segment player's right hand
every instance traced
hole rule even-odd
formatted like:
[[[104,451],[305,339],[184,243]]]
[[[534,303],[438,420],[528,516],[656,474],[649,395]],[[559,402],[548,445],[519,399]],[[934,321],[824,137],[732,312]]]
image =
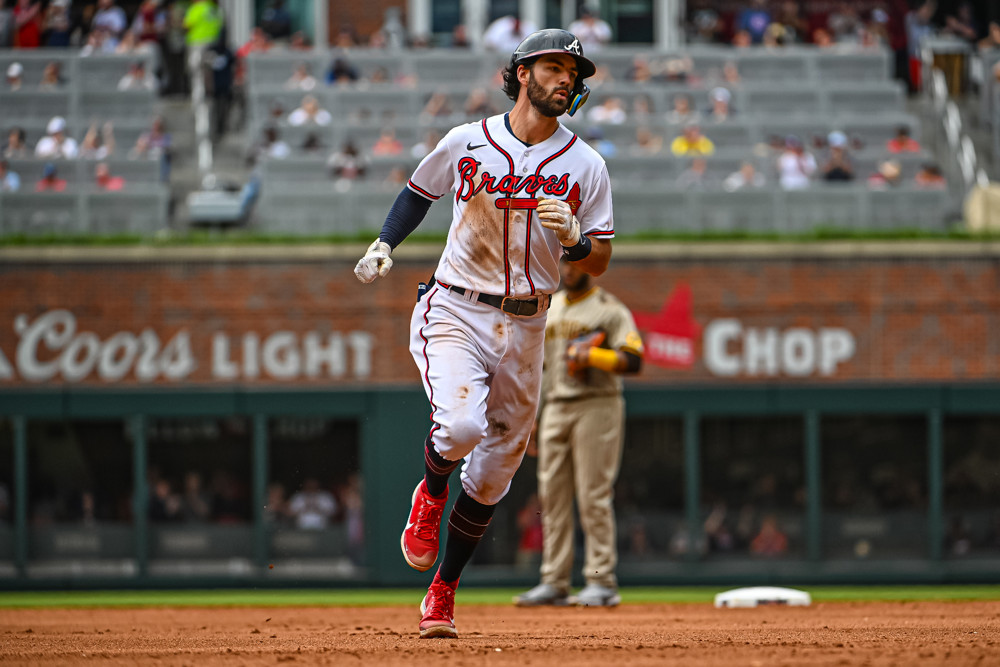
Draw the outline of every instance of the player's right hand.
[[[361,282],[367,284],[372,282],[378,277],[385,277],[391,268],[393,263],[390,257],[391,247],[386,243],[376,239],[369,247],[365,255],[358,262],[354,270],[355,274]]]

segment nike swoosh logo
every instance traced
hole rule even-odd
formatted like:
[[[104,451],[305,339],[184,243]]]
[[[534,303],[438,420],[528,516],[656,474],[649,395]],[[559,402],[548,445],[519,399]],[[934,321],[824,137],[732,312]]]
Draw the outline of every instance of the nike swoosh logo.
[[[466,147],[468,151],[472,151],[482,147],[486,145],[486,144],[475,145],[475,146],[470,143],[472,142],[468,142]]]

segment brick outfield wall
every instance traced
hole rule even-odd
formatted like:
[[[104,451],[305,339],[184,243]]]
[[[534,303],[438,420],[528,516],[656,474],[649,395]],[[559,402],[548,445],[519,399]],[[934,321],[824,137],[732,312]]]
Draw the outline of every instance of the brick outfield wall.
[[[429,277],[436,261],[399,259],[388,278],[364,287],[352,275],[353,260],[300,259],[290,254],[278,259],[254,261],[195,260],[162,262],[1,261],[0,275],[0,388],[73,384],[92,386],[151,384],[339,385],[417,383],[419,379],[408,351],[408,324],[418,281]],[[651,328],[644,331],[651,359],[635,382],[713,384],[736,382],[977,381],[1000,379],[1000,260],[995,256],[865,258],[753,258],[743,254],[733,257],[646,259],[615,258],[599,284],[619,296]],[[666,328],[659,316],[670,300]],[[52,326],[44,336],[42,322]]]

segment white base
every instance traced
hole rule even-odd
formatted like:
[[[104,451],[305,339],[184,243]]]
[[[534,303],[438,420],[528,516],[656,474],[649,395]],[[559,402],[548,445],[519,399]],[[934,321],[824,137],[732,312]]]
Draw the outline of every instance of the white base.
[[[806,606],[811,605],[811,596],[806,592],[788,588],[774,587],[746,587],[732,590],[716,595],[714,602],[715,607],[740,608],[756,607],[760,605]]]

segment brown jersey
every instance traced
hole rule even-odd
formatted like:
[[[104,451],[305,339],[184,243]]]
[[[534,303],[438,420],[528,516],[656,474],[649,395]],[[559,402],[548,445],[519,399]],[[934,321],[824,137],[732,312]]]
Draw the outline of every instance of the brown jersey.
[[[565,354],[568,343],[575,338],[599,330],[607,333],[602,347],[630,352],[642,357],[643,344],[630,311],[617,297],[596,286],[576,300],[570,300],[565,289],[553,295],[546,322],[543,386],[543,401],[561,400],[620,394],[623,384],[621,375],[589,367],[581,378],[573,377],[567,372]]]

